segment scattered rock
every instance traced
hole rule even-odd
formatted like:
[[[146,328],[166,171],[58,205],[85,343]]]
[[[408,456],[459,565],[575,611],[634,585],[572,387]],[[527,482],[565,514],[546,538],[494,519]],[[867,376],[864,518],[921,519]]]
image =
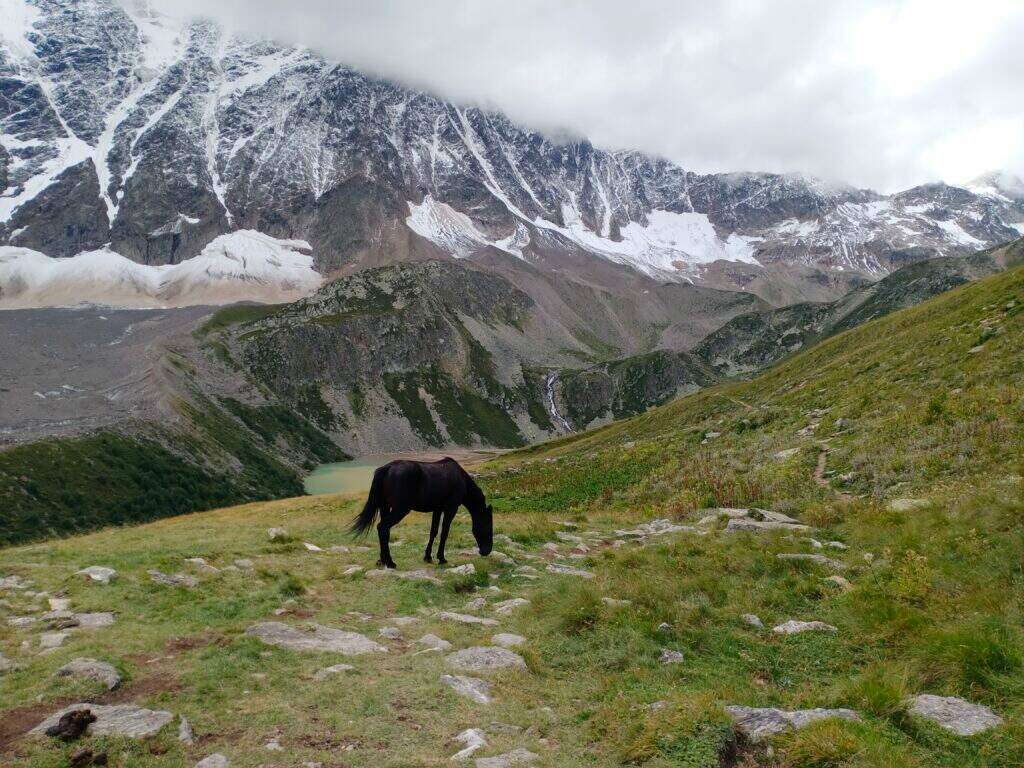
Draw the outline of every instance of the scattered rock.
[[[518,765],[525,765],[533,762],[539,759],[539,755],[522,748],[518,748],[506,753],[494,757],[484,758],[477,758],[475,761],[476,768],[511,768]]]
[[[28,626],[38,621],[38,618],[34,616],[14,616],[7,619],[8,625],[14,627],[21,627]]]
[[[520,635],[511,633],[499,633],[494,635],[493,635],[491,639],[494,644],[506,648],[510,648],[518,646],[526,642],[526,638]]]
[[[97,718],[88,728],[89,735],[98,736],[109,735],[136,738],[144,738],[154,735],[173,720],[173,715],[168,711],[146,709],[132,704],[105,705],[78,703],[64,708],[47,718],[29,733],[36,735],[44,733],[51,727],[57,724],[65,714],[78,710],[90,710]]]
[[[108,663],[89,658],[76,658],[58,669],[54,674],[59,677],[76,677],[90,679],[103,684],[109,691],[115,688],[121,683],[122,677],[115,668]]]
[[[471,575],[476,573],[475,567],[471,562],[466,564],[446,569],[444,573],[447,575]]]
[[[668,706],[668,702],[663,700],[659,700],[651,703],[646,706],[646,709],[651,712],[656,712],[660,711],[664,709]]]
[[[219,753],[214,753],[196,763],[195,768],[228,768],[230,763],[227,757]]]
[[[39,644],[42,649],[51,650],[61,646],[72,633],[67,630],[61,630],[63,631],[45,632],[40,635]]]
[[[656,519],[646,523],[640,524],[636,528],[628,530],[615,530],[616,536],[627,536],[631,537],[644,538],[652,536],[659,536],[679,532],[693,532],[696,530],[693,526],[677,524],[668,519]]]
[[[920,498],[900,498],[892,500],[888,503],[888,510],[895,512],[909,512],[926,507],[930,504],[929,500]]]
[[[173,574],[167,574],[155,569],[151,569],[147,571],[153,582],[163,585],[172,586],[183,586],[189,588],[194,588],[200,583],[196,577],[186,574],[181,573]]]
[[[360,572],[364,570],[363,566],[357,565],[351,565],[342,570],[342,575],[346,576],[350,576]]]
[[[781,450],[773,454],[774,458],[778,460],[784,460],[796,455],[800,452],[800,448],[790,448]]]
[[[447,650],[451,648],[451,643],[433,634],[426,634],[416,641],[419,644],[425,645],[429,649],[441,651]]]
[[[0,674],[8,672],[14,671],[20,668],[20,665],[0,653]]]
[[[493,733],[506,734],[518,734],[523,731],[523,727],[513,724],[505,723],[496,721],[492,721],[488,726],[488,730]]]
[[[495,626],[499,624],[497,620],[489,618],[485,618],[459,613],[445,611],[438,614],[437,617],[443,620],[466,624],[475,624],[487,626]]]
[[[836,632],[838,628],[820,621],[812,621],[808,622],[795,620],[790,620],[771,629],[773,633],[782,635],[797,634],[810,631]]]
[[[270,541],[274,542],[287,540],[289,537],[287,532],[284,528],[278,527],[272,527],[267,530],[267,534]]]
[[[914,696],[910,701],[909,713],[933,722],[944,729],[961,736],[971,736],[1001,725],[1004,720],[986,706],[974,704],[958,697],[946,697],[928,694]]]
[[[80,628],[87,629],[96,629],[110,626],[115,623],[115,615],[111,612],[93,612],[89,613],[78,613],[73,616]]]
[[[96,582],[104,584],[108,584],[117,577],[117,572],[115,569],[103,566],[89,566],[76,572],[76,575],[83,575]]]
[[[194,732],[188,720],[183,716],[179,720],[178,737],[179,742],[190,745],[194,743]]]
[[[680,651],[668,649],[663,649],[659,658],[659,662],[663,664],[671,664],[682,663],[684,660],[684,654]]]
[[[279,737],[274,737],[264,745],[264,749],[268,751],[283,751],[284,747],[280,744]]]
[[[354,669],[352,665],[342,663],[323,668],[319,670],[313,675],[313,679],[318,682],[325,680],[333,676],[347,672]]]
[[[484,734],[480,729],[474,728],[469,728],[456,735],[452,740],[463,745],[463,749],[451,756],[450,760],[455,761],[459,761],[467,759],[474,753],[488,744]]]
[[[820,720],[831,719],[841,719],[851,721],[860,721],[860,715],[850,709],[823,709],[819,708],[803,710],[789,711],[772,708],[755,708],[740,706],[726,706],[726,710],[737,729],[751,742],[759,742],[775,734],[800,729]]]
[[[556,574],[572,576],[585,579],[592,579],[596,576],[592,572],[557,563],[551,563],[546,566],[548,571]]]
[[[781,553],[776,555],[779,560],[800,561],[808,561],[831,568],[835,570],[846,570],[846,565],[839,561],[832,559],[820,554],[788,553]]]
[[[382,637],[393,640],[403,640],[402,635],[400,630],[396,627],[387,626],[379,628],[378,633]]]
[[[401,626],[406,626],[418,623],[421,620],[417,617],[413,616],[401,616],[395,617],[392,620],[396,625]]]
[[[762,521],[749,518],[742,518],[738,519],[730,519],[725,529],[725,533],[748,532],[758,533],[776,530],[797,531],[801,531],[810,530],[809,526],[801,524],[795,524],[771,521]]]
[[[17,575],[9,575],[11,576],[0,577],[0,589],[9,590],[24,590],[28,588],[29,583]],[[77,572],[82,574],[82,571]]]
[[[493,608],[495,613],[504,615],[509,614],[519,607],[529,605],[530,601],[523,598],[517,597],[494,604]]]
[[[408,571],[401,571],[394,569],[374,569],[366,572],[366,577],[371,578],[392,577],[405,580],[424,581],[436,584],[442,583],[441,580],[425,569],[419,569]]]
[[[483,609],[487,604],[486,599],[482,597],[479,597],[472,600],[468,601],[464,607],[465,610],[478,611]]]
[[[241,569],[251,569],[255,567],[255,564],[253,560],[246,558],[240,558],[233,561],[234,565]]]
[[[616,607],[620,607],[630,605],[632,601],[625,599],[619,599],[608,597],[602,597],[601,602],[609,606]]]
[[[509,668],[526,668],[525,662],[521,656],[505,648],[495,647],[478,646],[463,649],[450,654],[446,658],[447,663],[458,670],[475,672]]]
[[[488,704],[493,700],[490,693],[491,685],[488,681],[470,677],[444,674],[441,678],[442,683],[452,688],[457,694],[482,704]]]
[[[833,584],[844,591],[848,591],[852,588],[852,584],[845,578],[839,575],[832,575],[822,579],[824,582]]]
[[[493,559],[506,565],[515,565],[515,561],[512,557],[505,553],[497,550],[492,550],[490,557]]]
[[[377,652],[387,652],[387,648],[358,633],[349,632],[316,624],[302,630],[280,622],[261,622],[248,628],[245,633],[256,638],[267,644],[298,651],[332,652],[347,655],[358,655]]]
[[[667,622],[662,622],[656,627],[656,631],[660,633],[666,633],[671,632],[673,628],[671,624]]]
[[[741,616],[741,620],[749,626],[760,629],[764,627],[762,620],[757,615],[748,613]]]
[[[51,610],[56,611],[60,611],[69,610],[71,606],[71,600],[67,598],[56,597],[48,598],[48,603]]]
[[[203,573],[214,574],[219,573],[220,569],[210,565],[203,557],[194,557],[192,558],[186,558],[185,562]]]

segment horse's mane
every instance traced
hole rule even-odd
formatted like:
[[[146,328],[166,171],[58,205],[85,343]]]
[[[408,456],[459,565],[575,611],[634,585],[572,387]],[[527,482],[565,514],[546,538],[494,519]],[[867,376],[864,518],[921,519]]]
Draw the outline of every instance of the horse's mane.
[[[478,485],[473,477],[464,469],[459,464],[459,467],[463,475],[467,485],[467,495],[469,495],[474,502],[481,504],[485,504],[485,496],[482,490]]]

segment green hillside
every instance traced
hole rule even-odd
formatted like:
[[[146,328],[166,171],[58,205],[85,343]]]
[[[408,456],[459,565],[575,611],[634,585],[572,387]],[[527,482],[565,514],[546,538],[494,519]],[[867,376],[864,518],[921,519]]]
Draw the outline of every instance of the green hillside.
[[[229,757],[233,766],[442,766],[462,747],[451,738],[474,727],[486,740],[473,759],[527,750],[522,766],[684,766],[992,768],[1024,764],[1024,353],[1024,270],[1017,268],[847,331],[787,360],[753,380],[710,388],[601,429],[505,455],[480,468],[481,483],[496,507],[496,549],[514,559],[456,554],[449,565],[474,564],[476,574],[427,569],[428,581],[369,573],[377,553],[353,548],[344,527],[362,500],[339,497],[293,499],[186,516],[62,541],[0,551],[0,575],[28,583],[4,590],[3,615],[38,618],[0,629],[0,654],[21,667],[0,677],[0,756],[10,765],[57,768],[81,745],[108,750],[112,766],[188,766],[216,751]],[[169,711],[176,719],[148,741],[92,736],[73,746],[21,735],[61,705],[88,696]],[[360,656],[298,652],[262,644],[245,629],[268,620],[300,628],[315,623],[363,634],[388,650]],[[724,708],[731,705],[785,709],[846,708],[857,720],[827,719],[755,744],[738,732]],[[957,736],[912,713],[907,700],[917,694],[956,696],[996,712],[1003,723],[973,736]],[[68,598],[74,611],[117,611],[114,626],[72,632],[54,652],[38,654],[47,606],[39,591]],[[491,646],[495,632],[519,634],[522,666],[479,672],[459,671],[449,653],[472,646]],[[51,675],[62,664],[82,655],[111,662],[126,680],[112,693]],[[755,507],[794,518],[810,529],[727,532],[727,521],[705,509]],[[396,529],[395,558],[406,574],[419,567],[427,520],[416,514]],[[485,704],[457,695],[443,680],[446,673],[488,680],[493,701]],[[106,587],[74,574],[87,565],[111,565],[120,575]],[[835,629],[787,635],[771,631],[789,620],[823,622]],[[146,570],[195,575],[194,587],[154,584]],[[458,516],[448,554],[472,545],[467,516]],[[418,639],[427,632],[453,644],[450,650],[429,653]],[[191,745],[177,740],[178,716],[186,716],[197,736]],[[349,547],[349,551],[309,551],[302,542]],[[443,610],[498,623],[456,623]],[[343,661],[354,668],[327,677],[316,672]],[[289,538],[268,541],[269,526],[284,526]],[[504,612],[499,605],[515,597],[531,602]],[[183,561],[202,556],[216,571]],[[764,628],[751,627],[744,614],[759,616]],[[670,524],[636,528],[658,518]]]

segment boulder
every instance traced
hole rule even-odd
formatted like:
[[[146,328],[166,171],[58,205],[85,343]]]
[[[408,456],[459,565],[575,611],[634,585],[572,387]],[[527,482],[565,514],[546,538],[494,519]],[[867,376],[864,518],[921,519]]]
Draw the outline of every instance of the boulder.
[[[986,706],[974,704],[957,697],[946,697],[928,694],[920,694],[910,700],[909,712],[913,715],[933,722],[942,728],[960,736],[971,736],[1001,725],[1004,720]]]
[[[104,584],[108,584],[118,576],[116,569],[103,566],[89,566],[76,572],[76,575],[83,575],[93,581]]]
[[[742,706],[726,706],[726,710],[738,731],[744,735],[750,742],[759,742],[776,734],[800,729],[820,720],[833,719],[841,719],[851,721],[860,721],[860,714],[848,709],[826,709],[818,708],[792,711],[788,711],[772,708],[754,708]]]
[[[491,684],[487,681],[476,678],[457,675],[444,674],[441,678],[442,683],[453,689],[457,694],[482,704],[488,704],[493,700],[490,692]]]
[[[63,715],[72,711],[89,709],[97,719],[88,727],[87,734],[95,736],[123,736],[133,738],[143,738],[155,735],[165,726],[172,721],[174,716],[168,711],[146,709],[132,704],[103,705],[77,702],[51,715],[30,731],[32,735],[44,734],[49,728],[57,724]]]
[[[454,668],[463,671],[477,672],[513,668],[526,669],[526,664],[522,657],[506,648],[496,647],[477,646],[460,650],[450,654],[446,658],[447,663]]]
[[[20,668],[20,665],[0,653],[0,674],[8,672],[14,671]]]
[[[270,541],[275,542],[284,541],[289,538],[287,531],[283,528],[279,527],[272,527],[267,530],[267,534]]]
[[[358,633],[349,632],[317,624],[301,629],[279,622],[262,622],[247,628],[246,634],[255,637],[265,643],[295,651],[332,652],[347,655],[359,655],[377,652],[388,652],[386,647]]]
[[[419,644],[425,645],[428,649],[442,651],[447,650],[451,648],[451,643],[433,634],[426,634],[416,641]]]
[[[58,669],[54,674],[58,677],[73,677],[91,679],[104,685],[108,690],[112,690],[120,684],[122,679],[120,674],[111,664],[90,658],[76,658]]]

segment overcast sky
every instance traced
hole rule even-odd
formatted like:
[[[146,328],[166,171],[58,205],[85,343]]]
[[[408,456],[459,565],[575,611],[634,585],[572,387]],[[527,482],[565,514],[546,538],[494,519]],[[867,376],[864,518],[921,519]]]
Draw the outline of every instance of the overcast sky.
[[[418,86],[463,103],[498,108],[516,120],[544,131],[585,135],[603,148],[640,148],[701,172],[730,170],[801,171],[888,191],[935,179],[958,182],[995,168],[1024,173],[1024,1],[1012,0],[494,0],[155,0],[156,7],[175,15],[209,14],[238,31],[304,45],[364,70]]]

